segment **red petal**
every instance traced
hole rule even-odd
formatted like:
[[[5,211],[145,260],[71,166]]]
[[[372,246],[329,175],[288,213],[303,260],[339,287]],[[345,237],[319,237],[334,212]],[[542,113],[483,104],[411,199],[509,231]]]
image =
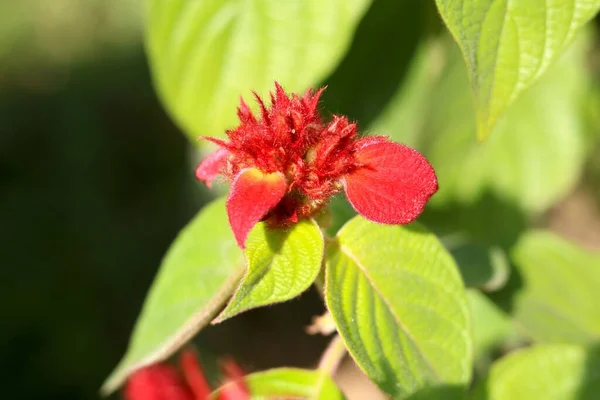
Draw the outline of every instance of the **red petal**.
[[[232,360],[225,360],[221,365],[221,370],[228,379],[221,392],[219,400],[250,400],[249,390],[244,380],[244,371]]]
[[[208,399],[211,392],[210,387],[205,377],[201,366],[196,357],[194,351],[190,349],[186,349],[181,354],[180,359],[180,363],[183,373],[188,384],[194,395],[194,399],[201,400]]]
[[[229,150],[222,149],[218,149],[203,160],[196,169],[195,175],[198,180],[202,181],[210,188],[213,180],[221,173],[221,170],[225,163],[227,158],[230,154]]]
[[[229,196],[227,200],[227,210],[229,221],[239,246],[243,249],[247,235],[254,225],[258,222],[282,199],[286,192],[287,186],[285,179],[280,173],[272,173],[266,174],[255,168],[249,168],[241,171],[235,178],[232,184]]]
[[[397,224],[404,224],[409,223],[416,219],[423,210],[428,200],[439,189],[434,169],[425,158],[417,151],[404,145],[389,141],[384,137],[365,138],[357,144],[359,149],[355,154],[358,160],[363,166],[345,178],[345,190],[349,201],[356,210],[367,219],[380,223]]]
[[[243,381],[237,380],[239,381],[228,381],[222,388],[220,393],[219,400],[250,400],[251,397],[247,388]]]
[[[174,368],[165,364],[156,364],[141,369],[134,373],[129,379],[125,388],[124,394],[125,400],[194,400],[193,396]]]

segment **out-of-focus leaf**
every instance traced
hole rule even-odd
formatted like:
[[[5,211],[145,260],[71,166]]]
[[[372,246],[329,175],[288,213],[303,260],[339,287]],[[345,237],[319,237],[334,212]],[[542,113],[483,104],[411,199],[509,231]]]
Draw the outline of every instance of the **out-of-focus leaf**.
[[[431,43],[422,51],[425,56],[416,58],[413,70],[419,72],[408,76],[413,80],[405,82],[404,87],[412,89],[400,92],[374,124],[378,132],[394,132],[394,139],[411,143],[429,159],[438,174],[440,189],[432,199],[432,205],[439,207],[454,203],[470,205],[480,200],[484,195],[491,194],[503,202],[515,205],[528,214],[542,212],[554,204],[570,190],[580,175],[585,159],[585,126],[581,117],[581,105],[588,90],[589,75],[585,69],[585,56],[588,40],[584,37],[575,42],[569,50],[545,75],[537,84],[522,94],[497,127],[498,132],[484,143],[478,144],[475,138],[476,127],[467,72],[458,50],[449,40]],[[429,81],[439,76],[434,85]],[[442,72],[438,74],[435,69],[443,67]],[[401,125],[407,126],[407,130],[400,129]]]
[[[335,241],[328,245],[326,259],[326,302],[340,334],[358,365],[385,391],[397,398],[405,397],[429,385],[462,385],[469,381],[471,373],[472,355],[468,307],[464,288],[454,261],[434,235],[417,225],[399,226],[375,224],[356,216],[340,230]]]
[[[556,400],[592,400],[597,399],[600,392],[600,354],[596,351],[575,345],[559,344],[537,346],[510,354],[496,362],[492,367],[489,377],[478,386],[474,400],[529,400],[533,399]]]
[[[461,237],[447,237],[443,242],[454,258],[462,275],[465,286],[469,287],[478,288],[487,291],[494,291],[500,289],[506,282],[510,274],[510,267],[508,259],[504,251],[498,247],[487,247],[470,241]]]
[[[369,127],[369,131],[375,134],[383,134],[388,135],[394,140],[413,147],[418,147],[423,139],[423,134],[428,116],[431,111],[431,97],[438,86],[440,75],[446,62],[445,53],[445,43],[439,40],[428,40],[420,43],[414,55],[402,84],[377,118]]]
[[[467,296],[471,313],[473,328],[473,339],[476,357],[480,356],[509,337],[513,332],[513,327],[509,317],[490,300],[478,290],[474,289],[467,290]]]
[[[498,125],[498,132],[485,143],[476,144],[472,134],[475,127],[472,112],[465,71],[456,52],[450,52],[448,61],[449,75],[442,77],[442,86],[436,97],[438,112],[432,114],[428,130],[440,133],[427,143],[426,154],[436,168],[440,182],[440,190],[434,199],[438,204],[453,198],[467,204],[480,196],[487,187],[497,196],[518,205],[526,212],[540,212],[546,210],[571,189],[581,172],[584,161],[584,126],[581,120],[581,101],[587,89],[588,80],[583,65],[585,42],[580,40],[557,64],[551,68],[540,82],[522,95]]]
[[[324,81],[328,88],[323,95],[323,106],[333,113],[347,115],[350,119],[358,121],[360,132],[368,132],[364,130],[381,111],[388,102],[401,82],[411,61],[424,29],[430,21],[441,26],[435,4],[418,0],[401,1],[393,0],[378,0],[373,2],[358,26],[355,37],[348,52],[332,75]],[[386,43],[393,38],[393,51],[374,43]],[[377,134],[390,134],[391,132],[378,131]]]
[[[341,400],[346,399],[329,376],[324,375],[317,371],[313,371],[293,368],[279,368],[255,373],[245,376],[244,380],[247,385],[251,395],[251,400],[264,400],[286,398],[293,398],[323,400]],[[217,399],[223,387],[211,394],[211,399]]]
[[[448,400],[466,400],[466,391],[464,386],[448,385],[437,385],[425,387],[417,392],[408,397],[407,400],[441,400],[439,399]]]
[[[167,358],[211,320],[230,296],[243,274],[245,264],[242,251],[238,248],[228,223],[224,199],[218,199],[204,208],[200,212],[180,233],[167,253],[146,300],[136,325],[126,354],[117,367],[104,384],[102,391],[108,393],[116,389],[127,377],[133,371],[141,367]]]
[[[508,308],[525,333],[537,340],[545,342],[564,342],[591,343],[600,340],[600,254],[585,250],[547,231],[532,231],[522,237],[511,255],[514,266],[512,282],[506,288],[512,287],[514,294],[510,304],[500,303]],[[498,297],[502,298],[503,293],[498,291]]]
[[[519,1],[499,0],[435,0],[438,8],[446,24],[461,48],[468,70],[475,97],[477,113],[478,138],[486,139],[497,121],[525,90],[537,81],[574,39],[579,29],[596,14],[600,6],[600,0],[529,0]],[[518,110],[522,105],[514,106]]]
[[[357,23],[370,4],[370,0],[353,0],[340,2],[335,0],[282,1],[278,0],[253,0],[245,1],[149,0],[147,16],[147,46],[153,73],[162,100],[175,119],[192,139],[199,135],[220,136],[235,124],[236,110],[240,95],[249,95],[251,89],[264,96],[273,86],[273,80],[279,81],[290,92],[303,91],[322,80],[336,65],[347,49]]]
[[[347,200],[344,195],[340,194],[332,198],[328,207],[331,220],[330,219],[329,223],[327,227],[327,232],[330,236],[334,236],[345,223],[357,214]]]
[[[314,282],[321,268],[324,250],[324,241],[323,236],[317,224],[312,220],[303,220],[286,230],[280,229],[268,229],[265,223],[258,223],[250,233],[246,242],[246,248],[245,252],[248,268],[245,276],[225,310],[219,315],[215,322],[220,322],[249,309],[285,301],[300,295]]]

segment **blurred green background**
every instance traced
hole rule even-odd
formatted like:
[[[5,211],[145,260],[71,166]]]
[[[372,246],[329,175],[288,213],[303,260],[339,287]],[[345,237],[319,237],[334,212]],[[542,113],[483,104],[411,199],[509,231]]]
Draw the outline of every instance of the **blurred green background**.
[[[142,7],[138,0],[5,0],[0,3],[0,244],[0,296],[1,302],[0,359],[1,399],[95,399],[101,384],[123,354],[136,317],[161,258],[178,231],[209,198],[209,193],[193,180],[195,152],[164,111],[154,92],[142,43]],[[324,97],[328,110],[343,111],[367,127],[392,97],[407,71],[421,34],[440,30],[432,3],[424,7],[417,1],[401,2],[376,0],[359,27],[351,49],[327,83],[333,88]],[[303,334],[302,327],[309,324],[311,316],[324,311],[317,296],[312,290],[299,300],[253,312],[207,330],[199,339],[206,358],[226,353],[236,356],[248,371],[282,365],[312,366],[327,340]],[[544,217],[544,224],[592,248],[600,245],[598,202],[600,195],[600,153],[596,144],[589,150],[591,154],[578,189]],[[600,124],[600,102],[590,102],[588,113],[596,135]],[[382,51],[378,44],[395,37],[395,52]],[[598,48],[589,57],[590,70],[598,72]]]

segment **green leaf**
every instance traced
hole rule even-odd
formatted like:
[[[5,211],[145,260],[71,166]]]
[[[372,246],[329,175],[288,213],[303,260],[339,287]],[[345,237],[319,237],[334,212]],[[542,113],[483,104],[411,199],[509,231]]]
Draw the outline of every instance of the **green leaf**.
[[[229,297],[244,273],[243,253],[237,246],[228,223],[224,199],[219,199],[204,207],[200,212],[181,232],[172,244],[165,257],[149,293],[137,322],[126,354],[117,367],[104,384],[102,389],[104,393],[112,392],[136,369],[168,357],[193,336],[213,318]]]
[[[567,194],[578,180],[585,162],[586,127],[582,120],[582,105],[590,86],[590,77],[586,69],[586,55],[589,42],[587,35],[582,35],[539,82],[523,94],[497,126],[498,133],[482,144],[477,143],[475,136],[476,127],[466,69],[457,48],[449,39],[425,44],[409,74],[409,78],[373,126],[380,133],[392,133],[395,140],[411,143],[427,157],[437,171],[440,189],[432,199],[431,206],[440,207],[456,203],[471,205],[490,194],[504,203],[515,206],[529,214],[543,212]]]
[[[281,302],[294,298],[306,290],[316,279],[322,264],[324,249],[324,239],[318,225],[312,220],[304,220],[285,230],[276,230],[268,229],[265,223],[259,223],[250,233],[246,242],[246,256],[248,267],[247,273],[226,308],[214,322],[220,322],[247,310],[258,307]]]
[[[426,29],[432,25],[440,25],[438,12],[433,2],[421,1],[374,0],[357,28],[351,47],[332,75],[325,80],[327,88],[323,95],[323,103],[329,113],[346,115],[353,121],[359,121],[359,129],[363,132],[363,127],[371,123],[387,103],[401,80],[417,46]],[[393,38],[393,46],[389,48],[372,44],[377,43],[386,43]]]
[[[320,372],[293,368],[279,368],[246,375],[244,379],[250,391],[252,400],[266,400],[276,398],[296,398],[320,400],[343,400],[345,398],[331,379],[327,376],[323,376]],[[222,391],[223,387],[211,394],[211,398],[216,399],[219,393]]]
[[[429,386],[425,387],[417,392],[408,397],[407,400],[466,400],[467,398],[466,392],[464,386],[442,385],[436,386]]]
[[[469,71],[469,76],[474,93],[477,113],[478,138],[486,139],[497,121],[524,91],[539,79],[547,69],[569,45],[575,37],[578,30],[596,14],[600,8],[600,0],[522,0],[518,1],[502,0],[435,0],[438,8],[447,26],[460,46]]]
[[[326,233],[331,236],[334,236],[345,223],[352,218],[357,215],[357,214],[344,195],[336,195],[331,200],[327,208],[329,211],[330,220],[327,226]]]
[[[240,95],[250,95],[250,89],[262,95],[273,88],[273,81],[278,81],[290,92],[304,91],[321,80],[334,68],[349,46],[355,27],[370,4],[370,0],[308,0],[304,1],[250,0],[246,1],[148,0],[147,21],[147,48],[155,82],[164,104],[189,137],[195,139],[198,135],[221,136],[236,123],[236,110]]]
[[[509,306],[516,320],[528,335],[537,340],[548,342],[563,342],[590,343],[600,340],[600,309],[599,305],[600,283],[600,254],[585,250],[547,231],[532,231],[522,237],[511,255],[515,267],[514,274],[516,279],[512,284],[516,293]]]
[[[571,189],[580,175],[584,164],[585,128],[581,116],[581,105],[590,80],[584,69],[584,59],[588,41],[582,39],[555,65],[551,68],[541,81],[521,96],[498,125],[496,134],[483,144],[475,144],[474,135],[475,125],[473,120],[463,117],[471,114],[470,96],[467,91],[466,75],[457,54],[449,54],[449,81],[444,82],[439,101],[454,101],[452,106],[435,114],[428,128],[433,132],[442,129],[436,137],[428,143],[426,152],[439,175],[440,191],[434,199],[438,204],[453,198],[463,202],[469,202],[478,197],[487,189],[506,201],[517,204],[521,209],[530,213],[545,211]]]
[[[474,400],[529,400],[533,399],[556,400],[590,400],[597,399],[600,392],[600,354],[596,351],[588,351],[584,348],[576,345],[556,344],[552,345],[542,345],[512,353],[496,362],[492,367],[490,375],[478,388]]]
[[[501,248],[493,246],[489,247],[478,244],[462,237],[452,237],[444,238],[443,242],[454,258],[459,268],[464,282],[467,287],[479,288],[486,291],[494,291],[499,289],[504,286],[510,274],[510,265],[506,254]]]
[[[508,338],[513,334],[513,327],[509,316],[500,309],[488,298],[478,290],[471,289],[467,291],[467,296],[471,313],[473,326],[473,339],[476,356],[479,357]]]
[[[326,303],[339,331],[356,362],[381,389],[398,398],[407,396],[426,386],[444,384],[464,384],[470,380],[472,361],[470,320],[465,292],[458,270],[452,258],[434,235],[417,225],[402,226],[380,225],[355,217],[338,232],[337,240],[327,247],[326,264]]]
[[[377,134],[387,134],[394,140],[412,147],[419,147],[425,133],[424,129],[429,115],[432,111],[431,104],[437,95],[435,91],[439,89],[439,78],[445,64],[446,43],[440,40],[429,40],[420,42],[418,46],[406,73],[404,80],[378,117],[369,127],[368,131]]]

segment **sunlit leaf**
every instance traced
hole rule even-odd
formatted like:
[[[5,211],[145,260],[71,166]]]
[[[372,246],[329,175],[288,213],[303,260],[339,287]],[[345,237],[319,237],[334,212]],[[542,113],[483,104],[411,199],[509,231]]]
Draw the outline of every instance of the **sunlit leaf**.
[[[548,231],[532,231],[522,237],[511,255],[515,268],[514,297],[507,305],[525,333],[540,341],[549,342],[568,342],[591,343],[600,340],[600,254],[585,250]]]
[[[470,379],[472,360],[469,313],[465,292],[458,270],[452,258],[435,236],[417,225],[404,226],[378,225],[357,217],[347,223],[340,231],[335,241],[328,246],[326,258],[326,302],[340,333],[357,364],[385,391],[397,398],[405,397],[428,385],[445,384],[465,384]]]
[[[312,220],[304,220],[287,229],[268,229],[265,223],[258,223],[247,238],[245,253],[248,265],[247,273],[225,310],[218,316],[216,323],[249,309],[285,301],[300,295],[313,283],[318,274],[322,264],[324,248],[323,236],[317,224]]]
[[[495,196],[503,202],[514,205],[528,214],[544,211],[559,200],[573,187],[580,175],[585,161],[586,129],[581,117],[582,104],[590,85],[590,77],[586,70],[585,56],[589,41],[584,36],[578,39],[557,63],[551,67],[540,81],[521,96],[498,125],[496,134],[480,145],[475,138],[476,127],[467,72],[458,50],[449,40],[427,43],[416,59],[406,82],[373,126],[380,133],[390,133],[395,140],[410,143],[423,153],[433,165],[438,176],[440,189],[432,199],[432,205],[439,206],[456,203],[473,204],[487,194]]]
[[[501,0],[435,0],[438,8],[446,24],[461,48],[469,71],[470,80],[474,91],[477,116],[478,135],[481,140],[487,138],[496,122],[518,98],[522,92],[536,82],[573,40],[581,27],[595,15],[600,7],[600,0],[523,0],[519,1]]]
[[[319,400],[342,400],[345,398],[330,378],[317,371],[304,370],[293,368],[279,368],[255,373],[248,375],[244,378],[250,392],[252,400],[265,400],[279,398],[295,398]],[[212,394],[212,399],[216,399],[221,390],[221,388]]]
[[[187,135],[194,140],[198,135],[219,136],[236,123],[236,109],[240,95],[249,96],[252,89],[263,95],[273,88],[273,80],[279,81],[287,91],[302,92],[320,81],[333,69],[348,47],[356,25],[370,4],[370,0],[310,0],[302,1],[256,0],[243,1],[149,0],[147,14],[147,47],[154,78],[163,102]]]
[[[583,347],[575,345],[557,344],[553,345],[542,345],[516,352],[501,359],[493,365],[489,377],[478,387],[474,400],[529,400],[533,399],[556,400],[592,400],[597,399],[600,392],[600,353],[595,349],[587,350]]]
[[[224,199],[218,199],[203,209],[181,232],[171,246],[164,259],[143,307],[130,341],[129,347],[126,354],[117,367],[104,384],[103,391],[107,393],[114,390],[136,369],[166,358],[192,337],[204,326],[208,324],[230,296],[243,274],[244,264],[243,254],[237,245],[227,221]]]

